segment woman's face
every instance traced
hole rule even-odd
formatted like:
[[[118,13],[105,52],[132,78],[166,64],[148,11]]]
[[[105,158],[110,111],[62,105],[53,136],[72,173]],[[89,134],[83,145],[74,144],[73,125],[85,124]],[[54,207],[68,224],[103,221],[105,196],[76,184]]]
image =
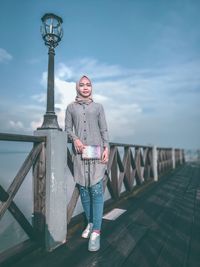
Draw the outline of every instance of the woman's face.
[[[82,96],[86,98],[90,96],[92,91],[92,86],[90,80],[85,77],[83,77],[79,82],[79,92],[81,95]]]

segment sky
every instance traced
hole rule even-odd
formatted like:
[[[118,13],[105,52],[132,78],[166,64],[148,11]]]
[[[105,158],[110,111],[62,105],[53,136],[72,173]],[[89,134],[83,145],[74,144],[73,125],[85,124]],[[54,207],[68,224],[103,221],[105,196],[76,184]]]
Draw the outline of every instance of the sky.
[[[93,96],[95,101],[103,104],[106,114],[111,142],[117,142],[144,145],[154,145],[164,147],[174,147],[190,149],[195,149],[200,147],[200,45],[200,1],[195,0],[57,0],[0,0],[0,23],[1,27],[0,58],[0,132],[27,134],[32,134],[37,127],[41,126],[46,109],[46,102],[48,51],[40,34],[41,18],[45,13],[53,13],[62,17],[64,36],[55,51],[55,107],[60,127],[64,129],[65,107],[75,99],[75,82],[83,75],[87,75],[91,78],[93,85]]]

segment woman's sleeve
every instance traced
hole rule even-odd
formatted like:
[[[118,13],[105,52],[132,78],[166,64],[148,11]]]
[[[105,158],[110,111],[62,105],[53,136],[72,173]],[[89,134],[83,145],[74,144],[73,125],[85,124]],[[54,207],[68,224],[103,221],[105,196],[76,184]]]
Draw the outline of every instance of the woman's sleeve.
[[[69,106],[68,106],[66,110],[65,117],[65,131],[67,132],[68,136],[71,141],[75,141],[77,138],[78,140],[78,138],[73,131],[73,123],[72,116]]]
[[[102,105],[100,105],[99,120],[99,126],[101,135],[103,142],[104,147],[108,147],[109,149],[109,138],[107,126],[107,122],[106,121],[104,109]]]

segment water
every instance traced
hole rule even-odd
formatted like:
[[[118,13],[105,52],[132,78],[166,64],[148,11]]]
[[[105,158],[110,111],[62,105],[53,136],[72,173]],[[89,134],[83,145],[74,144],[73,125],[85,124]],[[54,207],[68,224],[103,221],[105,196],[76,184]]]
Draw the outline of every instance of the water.
[[[32,148],[32,143],[14,142],[6,142],[0,141],[0,185],[6,190],[8,189],[13,180],[23,163]],[[1,252],[17,244],[22,242],[29,238],[24,231],[13,217],[8,210],[7,210],[0,222],[0,252]],[[32,168],[25,178],[25,179],[14,198],[14,202],[26,217],[31,224],[31,220],[33,211],[33,200],[32,177]]]

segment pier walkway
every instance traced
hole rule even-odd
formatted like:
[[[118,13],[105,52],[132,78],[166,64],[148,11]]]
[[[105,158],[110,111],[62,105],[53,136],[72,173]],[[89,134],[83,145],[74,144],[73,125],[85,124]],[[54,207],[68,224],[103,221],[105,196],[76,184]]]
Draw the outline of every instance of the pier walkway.
[[[114,221],[103,220],[103,225],[100,251],[91,253],[87,249],[87,241],[80,237],[83,225],[81,224],[75,224],[68,229],[68,238],[67,243],[62,245],[53,252],[49,253],[39,250],[35,251],[9,266],[16,267],[54,267],[90,267],[94,266],[111,267],[123,266],[124,267],[132,266],[141,267],[154,267],[158,266],[163,267],[196,267],[200,266],[200,164],[196,163],[187,163],[174,170],[169,172],[161,177],[158,182],[151,182],[143,188],[139,192],[135,191],[130,195],[122,198],[111,207],[122,208],[128,210]]]

